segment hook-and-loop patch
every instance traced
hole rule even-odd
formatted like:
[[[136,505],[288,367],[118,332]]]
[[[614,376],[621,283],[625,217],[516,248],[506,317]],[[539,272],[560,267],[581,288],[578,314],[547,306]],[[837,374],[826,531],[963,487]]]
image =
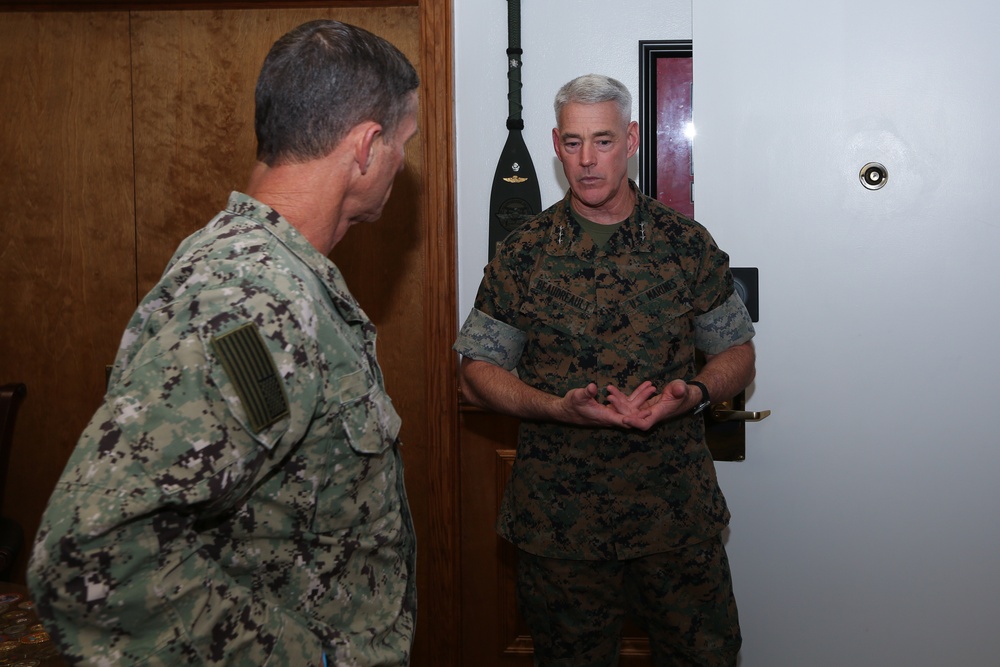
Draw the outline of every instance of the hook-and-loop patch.
[[[227,375],[234,386],[247,414],[249,424],[253,432],[257,433],[289,415],[288,402],[273,358],[255,324],[247,323],[225,334],[212,339],[211,344]]]

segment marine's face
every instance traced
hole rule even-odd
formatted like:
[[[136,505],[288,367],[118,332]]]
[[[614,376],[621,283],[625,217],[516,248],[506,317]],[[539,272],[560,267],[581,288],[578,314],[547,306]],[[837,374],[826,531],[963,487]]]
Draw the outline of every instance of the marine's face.
[[[608,101],[596,104],[569,103],[562,109],[558,127],[553,129],[553,142],[556,154],[562,165],[572,191],[573,206],[584,217],[597,222],[617,222],[630,215],[634,201],[628,183],[628,160],[638,149],[638,124],[622,117],[615,102]]]

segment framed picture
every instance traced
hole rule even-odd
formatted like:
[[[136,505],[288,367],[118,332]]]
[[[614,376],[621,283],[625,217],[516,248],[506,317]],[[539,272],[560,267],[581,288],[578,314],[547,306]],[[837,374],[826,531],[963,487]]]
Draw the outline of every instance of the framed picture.
[[[640,132],[639,186],[644,193],[659,200],[684,215],[694,218],[694,183],[692,149],[694,134],[692,107],[692,40],[639,41],[640,73],[639,123]]]

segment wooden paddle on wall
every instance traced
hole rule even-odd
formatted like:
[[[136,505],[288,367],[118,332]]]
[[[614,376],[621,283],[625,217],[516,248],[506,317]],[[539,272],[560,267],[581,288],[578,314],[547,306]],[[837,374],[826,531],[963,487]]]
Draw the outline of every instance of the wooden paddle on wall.
[[[498,162],[492,185],[490,204],[489,247],[488,257],[492,259],[498,243],[504,239],[508,233],[541,210],[541,202],[538,181],[529,153],[522,137],[521,73],[520,22],[520,0],[507,0],[508,7],[508,115],[506,126],[509,132]]]

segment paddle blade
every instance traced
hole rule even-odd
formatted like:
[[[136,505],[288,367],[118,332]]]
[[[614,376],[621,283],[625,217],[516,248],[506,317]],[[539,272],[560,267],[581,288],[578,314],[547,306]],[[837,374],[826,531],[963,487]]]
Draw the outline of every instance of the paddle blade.
[[[493,180],[490,203],[489,246],[488,257],[492,259],[498,243],[517,227],[541,211],[540,191],[537,177],[529,154],[520,130],[511,129],[501,153]]]

